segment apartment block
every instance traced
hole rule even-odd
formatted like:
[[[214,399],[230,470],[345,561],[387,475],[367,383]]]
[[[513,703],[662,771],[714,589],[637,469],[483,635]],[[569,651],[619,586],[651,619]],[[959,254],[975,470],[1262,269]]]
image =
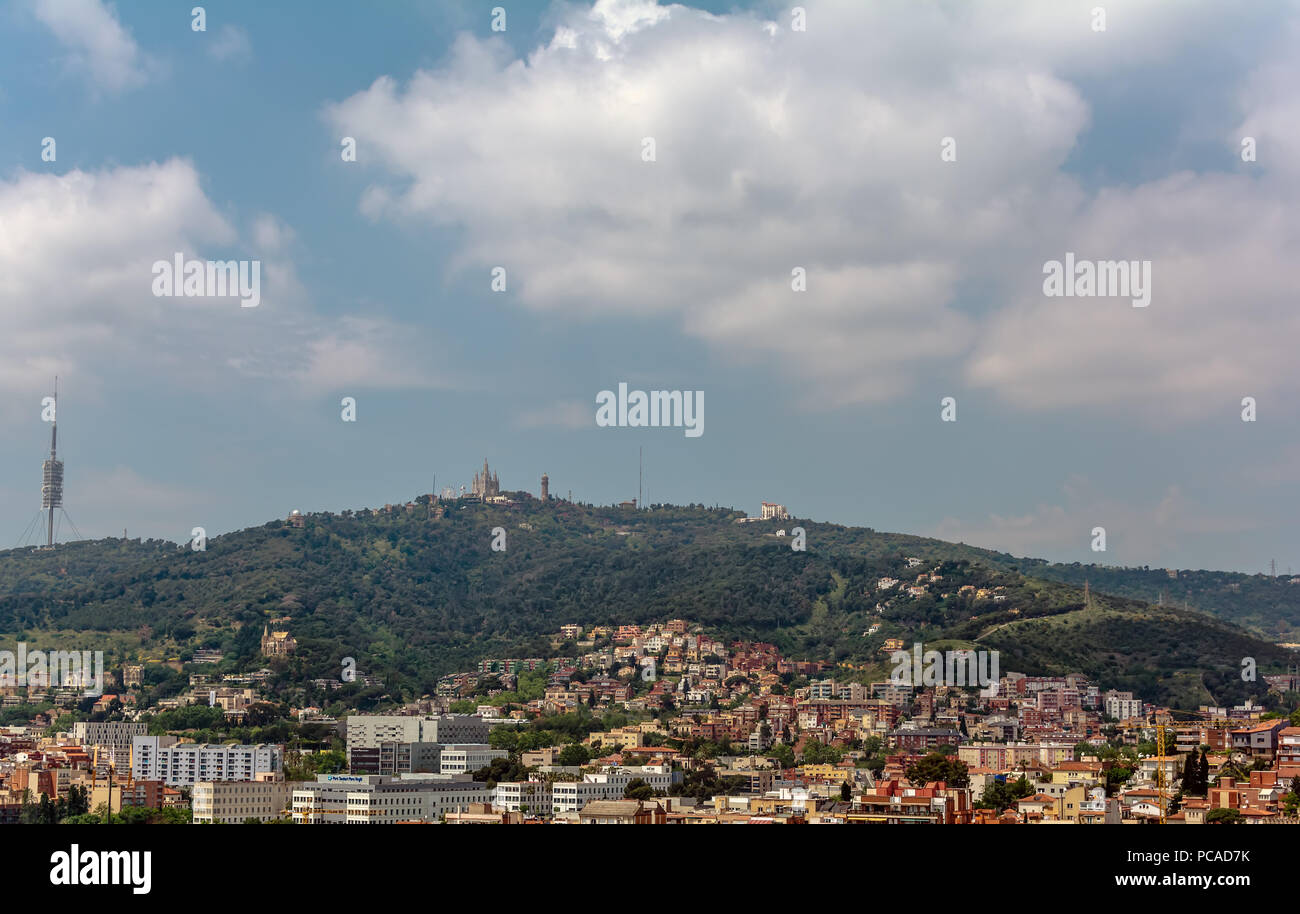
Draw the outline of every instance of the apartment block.
[[[658,792],[667,793],[674,780],[674,772],[667,766],[634,766],[611,768],[601,772],[585,774],[581,782],[557,782],[552,785],[553,811],[555,815],[580,812],[589,802],[622,799],[629,783],[635,778],[640,778]]]
[[[72,735],[84,746],[130,747],[134,737],[147,735],[148,725],[144,722],[116,721],[86,722],[82,721],[74,723]]]
[[[402,776],[320,774],[315,781],[299,785],[291,793],[292,818],[296,824],[389,824],[401,822],[439,822],[445,814],[468,810],[472,804],[491,803],[492,792],[485,783],[465,780],[434,780],[418,775]]]
[[[350,769],[357,770],[353,763],[354,754],[363,749],[378,749],[383,743],[404,744],[431,743],[452,744],[487,743],[490,726],[484,719],[473,715],[448,714],[427,716],[405,715],[353,715],[346,718],[348,760]],[[371,773],[381,773],[375,768]]]
[[[136,736],[133,740],[132,774],[135,779],[159,780],[170,786],[191,786],[202,781],[253,781],[262,776],[272,776],[282,773],[283,751],[281,746],[268,744],[248,745],[227,745],[176,743],[172,737]]]
[[[277,779],[250,782],[206,781],[195,784],[192,793],[193,823],[198,824],[228,823],[240,824],[251,818],[263,822],[282,818],[289,803],[294,785]]]

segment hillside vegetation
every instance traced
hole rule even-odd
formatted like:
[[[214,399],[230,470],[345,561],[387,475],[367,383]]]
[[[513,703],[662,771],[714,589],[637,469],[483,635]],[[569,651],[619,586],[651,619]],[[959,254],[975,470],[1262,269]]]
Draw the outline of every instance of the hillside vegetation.
[[[946,640],[1002,652],[1001,669],[1037,674],[1083,672],[1107,688],[1133,689],[1146,698],[1187,707],[1263,695],[1263,684],[1240,681],[1241,658],[1254,656],[1262,673],[1280,671],[1293,655],[1219,618],[1106,594],[1110,581],[1090,576],[1094,599],[1086,610],[1081,590],[1062,568],[941,541],[803,521],[735,523],[738,512],[694,506],[632,511],[555,502],[543,505],[523,495],[515,508],[448,502],[445,517],[432,517],[423,503],[413,513],[309,515],[301,529],[279,521],[210,539],[202,553],[161,541],[98,540],[70,544],[51,551],[0,552],[0,634],[33,646],[104,649],[109,666],[127,659],[187,659],[198,647],[224,650],[223,670],[270,664],[284,684],[338,676],[344,657],[353,657],[363,673],[383,676],[389,693],[411,696],[432,692],[439,675],[472,667],[486,656],[555,656],[550,637],[565,623],[618,624],[684,618],[724,637],[774,641],[792,658],[833,661],[842,676],[865,678],[885,670],[881,646],[889,636],[930,644]],[[272,618],[285,618],[300,647],[294,656],[269,662],[258,657],[261,630]],[[807,530],[807,551],[797,553],[776,530],[800,525]],[[911,596],[902,591],[925,572],[927,593]],[[506,551],[491,550],[494,527],[506,530]],[[880,578],[899,579],[897,587],[879,589]]]

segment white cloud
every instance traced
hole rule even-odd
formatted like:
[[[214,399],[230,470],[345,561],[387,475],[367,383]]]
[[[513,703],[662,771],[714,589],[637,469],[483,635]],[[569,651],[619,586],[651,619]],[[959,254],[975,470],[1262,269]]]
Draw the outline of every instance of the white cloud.
[[[68,51],[70,64],[86,72],[95,87],[115,92],[139,86],[146,81],[152,64],[139,47],[131,34],[119,21],[114,7],[99,0],[35,0],[34,11],[36,16]]]
[[[643,0],[605,0],[563,13],[552,40],[520,61],[502,41],[461,35],[442,67],[400,81],[390,75],[325,110],[331,126],[363,143],[376,178],[360,202],[368,216],[464,228],[456,264],[467,270],[506,265],[516,301],[534,311],[665,316],[730,357],[768,359],[802,382],[813,400],[829,406],[892,397],[948,366],[1013,404],[1033,409],[1075,404],[1135,404],[1184,416],[1203,410],[1205,396],[1297,386],[1300,376],[1285,350],[1300,320],[1285,309],[1296,197],[1286,167],[1252,174],[1175,174],[1144,185],[1088,191],[1063,168],[1091,119],[1081,81],[1131,77],[1222,28],[1216,4],[1133,3],[1111,9],[1105,34],[1091,31],[1091,2],[919,5],[808,2],[808,32],[792,33],[784,10],[773,25],[745,12],[720,16]],[[1041,264],[1070,250],[1091,259],[1151,259],[1156,295],[1146,311],[1104,299],[1044,299]],[[1244,120],[1265,136],[1296,137],[1291,67],[1269,63],[1243,94]],[[940,139],[957,138],[958,162],[940,162]],[[808,292],[791,292],[789,270],[807,268]],[[655,137],[657,161],[641,161],[641,141]],[[1225,172],[1231,172],[1235,146],[1225,142]],[[1277,139],[1277,156],[1295,146]]]
[[[338,380],[380,386],[430,386],[427,360],[409,329],[372,317],[357,321],[344,316],[328,319],[312,308],[292,261],[295,233],[273,216],[260,214],[242,235],[204,193],[198,173],[189,161],[174,159],[162,163],[57,174],[20,172],[11,180],[0,181],[0,310],[5,316],[5,334],[0,337],[0,392],[8,409],[27,409],[46,392],[55,373],[77,386],[86,400],[104,384],[132,379],[200,390],[219,388],[244,378],[270,378],[296,382],[301,393],[312,394]],[[179,298],[153,296],[153,263],[171,260],[177,251],[189,259],[262,260],[262,305],[246,310],[229,297]]]
[[[208,54],[218,61],[241,61],[249,59],[252,55],[252,48],[251,41],[246,31],[238,26],[227,24],[220,29],[212,38],[208,48]]]

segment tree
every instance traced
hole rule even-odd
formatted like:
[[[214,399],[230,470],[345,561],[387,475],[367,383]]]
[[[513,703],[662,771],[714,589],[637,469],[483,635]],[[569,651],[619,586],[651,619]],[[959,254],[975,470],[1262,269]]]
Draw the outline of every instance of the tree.
[[[990,809],[1000,813],[1018,800],[1034,794],[1034,788],[1024,776],[1013,782],[995,781],[987,785],[980,800],[974,804],[975,808]]]
[[[742,789],[745,783],[744,779],[738,777],[720,778],[711,765],[705,765],[686,773],[683,781],[673,785],[670,789],[670,795],[693,797],[704,802],[716,795],[723,794]]]
[[[526,780],[529,771],[509,756],[494,758],[488,765],[471,774],[474,781],[486,782],[489,789],[504,781],[510,782]]]
[[[1219,808],[1214,808],[1209,811],[1205,817],[1206,824],[1239,824],[1243,821],[1243,817],[1241,813],[1235,809]]]
[[[647,800],[657,795],[653,787],[646,782],[643,778],[632,778],[625,789],[624,797],[630,799]]]
[[[968,766],[959,760],[952,760],[946,755],[939,752],[931,752],[905,769],[905,777],[915,786],[936,781],[945,781],[949,787],[964,788],[969,785]]]
[[[842,782],[840,794],[842,801],[847,802],[852,799],[852,786],[848,781]]]
[[[39,807],[31,801],[30,789],[24,789],[22,802],[19,817],[19,824],[38,824],[40,820],[39,815]]]
[[[795,767],[795,760],[793,748],[785,742],[774,744],[768,751],[768,756],[774,760],[780,768],[785,769]]]
[[[587,746],[580,743],[571,743],[563,747],[558,757],[558,762],[561,766],[569,767],[586,765],[591,759],[591,754]]]
[[[803,751],[803,760],[805,764],[837,764],[843,757],[843,749],[839,747],[826,745],[815,739],[811,739],[805,745]]]
[[[88,788],[81,785],[72,785],[69,789],[64,812],[64,818],[83,815],[89,812],[90,801]]]

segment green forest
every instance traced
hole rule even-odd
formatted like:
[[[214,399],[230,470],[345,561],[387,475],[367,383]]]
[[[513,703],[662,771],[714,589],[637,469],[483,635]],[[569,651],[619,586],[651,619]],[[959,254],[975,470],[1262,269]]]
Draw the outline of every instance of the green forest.
[[[1295,629],[1300,588],[1227,574],[1217,578],[1242,585],[1227,599],[1203,571],[1176,581],[1159,572],[1054,565],[941,541],[801,520],[735,523],[741,512],[701,506],[656,506],[641,511],[554,501],[543,504],[520,492],[513,507],[451,501],[431,511],[426,499],[409,512],[311,514],[299,528],[279,520],[208,540],[204,552],[164,541],[97,540],[72,543],[51,551],[0,551],[0,636],[38,648],[104,650],[108,668],[127,660],[188,660],[198,648],[221,649],[226,656],[216,673],[269,666],[284,685],[337,677],[346,656],[366,675],[382,676],[387,694],[412,697],[433,692],[438,676],[475,667],[482,657],[556,655],[551,639],[561,624],[644,623],[682,617],[720,637],[772,641],[793,659],[831,661],[839,677],[878,678],[889,670],[881,646],[890,636],[941,647],[977,647],[1001,651],[1001,670],[1038,674],[1084,672],[1105,688],[1133,689],[1146,698],[1185,707],[1263,695],[1265,683],[1241,681],[1241,658],[1255,657],[1261,674],[1282,671],[1295,654],[1271,643],[1284,619]],[[288,658],[260,658],[260,636],[271,619],[285,619],[299,649]],[[806,529],[806,551],[793,551],[788,533],[797,525]],[[902,592],[925,572],[927,593],[914,596]],[[505,551],[492,550],[493,529],[505,529]],[[1199,587],[1183,609],[1179,584]],[[1155,588],[1157,574],[1168,582],[1164,607]],[[886,576],[902,582],[886,592],[877,587]],[[1081,591],[1084,577],[1091,583],[1090,606]]]

